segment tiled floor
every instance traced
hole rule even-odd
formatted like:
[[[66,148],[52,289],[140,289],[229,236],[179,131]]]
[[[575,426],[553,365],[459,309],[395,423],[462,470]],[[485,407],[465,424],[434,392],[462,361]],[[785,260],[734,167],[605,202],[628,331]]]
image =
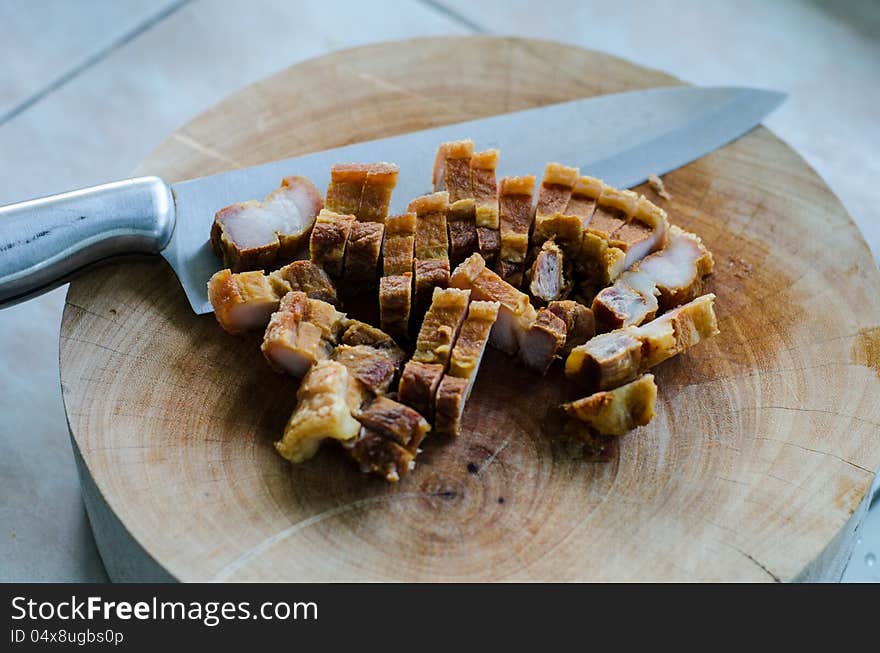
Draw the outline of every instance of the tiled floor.
[[[665,3],[576,1],[504,2],[456,0],[361,3],[354,0],[249,0],[129,0],[123,4],[111,0],[39,0],[0,4],[0,176],[0,204],[124,176],[169,132],[234,90],[294,62],[338,48],[369,42],[430,34],[492,32],[556,39],[610,52],[704,85],[740,84],[789,91],[790,101],[766,122],[820,172],[857,220],[876,256],[880,256],[880,222],[876,181],[880,176],[880,133],[876,107],[880,105],[880,5],[873,2],[792,1],[707,3],[691,0]],[[57,346],[63,288],[38,299],[0,312],[0,580],[96,580],[104,577],[82,509],[58,385]],[[869,556],[880,555],[880,510],[872,511],[845,579],[880,580],[880,565]]]

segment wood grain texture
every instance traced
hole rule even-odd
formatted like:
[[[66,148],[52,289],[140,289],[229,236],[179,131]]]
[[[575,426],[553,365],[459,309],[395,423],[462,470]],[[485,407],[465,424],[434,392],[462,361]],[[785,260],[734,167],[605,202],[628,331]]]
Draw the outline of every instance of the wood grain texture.
[[[98,489],[132,535],[172,576],[187,580],[792,580],[830,542],[858,505],[880,460],[880,367],[877,362],[880,284],[870,253],[840,203],[807,164],[763,127],[725,148],[665,177],[670,203],[639,189],[667,207],[673,222],[698,232],[715,254],[717,271],[712,280],[722,335],[656,369],[661,401],[653,423],[624,437],[618,459],[603,465],[572,460],[550,444],[543,417],[562,394],[559,366],[542,382],[497,352],[488,353],[464,418],[464,436],[454,442],[431,439],[413,476],[396,486],[360,476],[341,454],[329,447],[307,464],[291,467],[271,449],[295,403],[295,381],[272,374],[259,357],[257,336],[236,339],[221,332],[211,316],[194,317],[171,270],[160,260],[120,261],[85,274],[71,285],[61,333],[62,384],[72,433]],[[169,138],[140,168],[175,180],[434,125],[584,96],[677,83],[674,79],[602,54],[548,42],[480,37],[381,44],[334,54],[296,66],[234,95]]]

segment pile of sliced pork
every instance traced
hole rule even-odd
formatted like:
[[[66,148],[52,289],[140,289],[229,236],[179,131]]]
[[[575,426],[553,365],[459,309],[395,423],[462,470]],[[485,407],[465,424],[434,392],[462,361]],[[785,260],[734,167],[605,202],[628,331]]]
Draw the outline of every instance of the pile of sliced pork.
[[[215,217],[210,244],[228,267],[214,275],[207,286],[219,325],[232,334],[264,329],[262,352],[271,369],[300,379],[296,406],[276,447],[281,456],[297,464],[313,457],[324,440],[336,440],[361,469],[395,482],[412,470],[426,434],[460,436],[464,411],[488,343],[542,376],[560,359],[574,398],[560,406],[567,420],[558,435],[586,446],[618,437],[652,420],[657,391],[651,368],[718,333],[711,294],[702,294],[704,278],[713,271],[713,257],[696,235],[669,224],[666,212],[641,195],[613,188],[570,167],[550,162],[538,187],[534,176],[496,178],[498,150],[476,152],[468,140],[440,145],[433,172],[434,193],[410,200],[405,214],[387,215],[399,168],[389,163],[335,165],[325,197],[304,177],[289,177],[263,201],[249,201],[221,209]],[[342,311],[340,288],[378,292],[380,328],[352,318]]]

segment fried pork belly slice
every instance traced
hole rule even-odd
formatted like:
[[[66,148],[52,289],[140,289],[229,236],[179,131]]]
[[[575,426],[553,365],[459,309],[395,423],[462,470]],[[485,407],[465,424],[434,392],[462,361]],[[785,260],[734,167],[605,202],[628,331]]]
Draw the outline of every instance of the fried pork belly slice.
[[[331,279],[323,269],[311,261],[305,260],[297,260],[271,273],[269,278],[281,296],[292,290],[304,292],[310,298],[320,300],[338,307],[338,299],[336,290]]]
[[[706,294],[684,305],[680,306],[641,326],[624,328],[596,336],[586,343],[573,349],[566,360],[565,372],[566,377],[591,389],[602,390],[612,389],[629,382],[652,367],[719,333],[713,306],[715,294]]]
[[[373,473],[380,476],[389,482],[397,482],[415,468],[415,454],[396,443],[367,428],[362,428],[356,440],[348,451],[349,455],[358,465],[361,472],[365,474]]]
[[[208,282],[208,296],[218,322],[224,330],[231,334],[238,334],[250,330],[265,327],[274,311],[278,308],[281,296],[286,290],[274,284],[260,271],[246,272],[235,274],[227,268],[214,274]]]
[[[642,271],[629,271],[623,273],[612,286],[605,288],[597,294],[592,303],[592,311],[600,331],[608,331],[629,326],[636,326],[655,317],[658,309],[657,295],[658,291],[652,279]]]
[[[576,262],[576,269],[586,283],[596,291],[614,282],[624,270],[624,266],[626,254],[623,250],[610,245],[605,237],[589,231],[585,231],[582,236],[581,250],[580,255]]]
[[[412,304],[412,274],[408,273],[386,276],[381,278],[379,288],[380,318],[381,328],[393,336],[405,339],[408,335],[409,318]]]
[[[471,290],[471,300],[499,301],[500,307],[497,321],[491,332],[490,343],[498,349],[513,356],[517,353],[522,339],[535,319],[536,313],[527,296],[503,280],[495,273],[486,267],[484,259],[478,254],[474,254],[456,268],[450,280],[451,287]]]
[[[416,214],[416,220],[414,246],[414,257],[421,260],[438,259],[448,259],[447,213],[449,206],[449,195],[447,191],[443,191],[419,197],[411,201],[407,210]]]
[[[525,262],[528,246],[529,234],[532,224],[533,216],[532,203],[535,181],[535,176],[529,175],[521,177],[508,177],[501,179],[499,189],[499,218],[501,243],[500,260],[516,263],[521,263]]]
[[[383,268],[383,275],[397,275],[411,273],[413,269],[414,246],[416,225],[416,215],[413,211],[400,215],[387,217],[385,225],[385,238],[382,246]]]
[[[501,247],[500,232],[497,228],[482,227],[478,226],[476,230],[477,234],[479,252],[488,265],[492,266],[496,263]]]
[[[435,259],[421,260],[417,259],[414,263],[414,278],[413,307],[417,317],[423,315],[429,304],[436,288],[445,288],[449,286],[450,270],[448,259]]]
[[[377,349],[393,361],[396,368],[401,366],[406,356],[391,335],[382,330],[362,321],[347,318],[342,321],[342,329],[338,341],[345,345],[355,346],[364,345]]]
[[[470,161],[471,181],[475,203],[475,218],[476,226],[495,230],[499,229],[498,191],[496,177],[496,170],[499,156],[499,152],[496,148],[480,152],[474,153]]]
[[[356,345],[352,346],[341,344],[333,350],[331,358],[345,366],[352,377],[358,381],[371,393],[376,396],[381,396],[388,392],[397,370],[394,360],[379,349],[366,345]]]
[[[559,234],[562,221],[571,198],[573,189],[579,177],[579,172],[577,168],[567,167],[557,163],[548,163],[538,193],[535,215],[534,236],[536,245]],[[575,236],[579,238],[581,229],[577,229]],[[577,226],[582,227],[578,220]]]
[[[611,240],[627,253],[624,260],[624,269],[628,269],[649,254],[665,247],[667,242],[668,224],[666,212],[642,196],[637,201],[634,213],[627,223],[612,234]]]
[[[435,397],[439,385],[444,375],[444,364],[423,363],[415,360],[411,360],[406,363],[402,371],[398,387],[398,397],[399,401],[410,407],[431,421],[433,417]]]
[[[497,319],[500,308],[500,302],[475,300],[469,303],[467,316],[463,322],[451,353],[448,371],[449,375],[468,380],[466,398],[469,397],[493,327]]]
[[[467,313],[471,291],[454,288],[434,288],[432,302],[422,322],[417,338],[413,360],[425,363],[436,363],[444,366],[448,364],[455,341]]]
[[[369,164],[358,207],[355,214],[360,222],[384,223],[387,216],[392,194],[398,179],[399,167],[392,163],[383,162],[379,163]]]
[[[597,200],[595,209],[587,227],[589,231],[602,237],[607,240],[613,245],[618,246],[619,241],[612,240],[612,234],[625,224],[634,213],[638,197],[636,193],[628,190],[619,190],[606,185]]]
[[[469,389],[469,380],[448,375],[444,375],[437,389],[435,400],[434,417],[433,415],[434,433],[452,436],[458,436],[461,431],[461,421]]]
[[[420,444],[431,428],[428,423],[422,415],[408,406],[386,397],[378,397],[367,405],[360,413],[357,418],[363,427],[405,448],[415,455]]]
[[[454,203],[460,200],[474,198],[471,176],[470,162],[473,155],[473,142],[468,139],[466,140],[443,143],[439,146],[435,159],[432,181],[435,191],[449,191],[449,203]]]
[[[234,271],[251,270],[269,267],[278,259],[291,259],[307,239],[316,217],[323,206],[323,201],[320,193],[311,181],[303,177],[294,176],[283,179],[280,187],[267,195],[262,202],[253,200],[227,206],[216,213],[211,232],[211,246],[215,253],[222,258],[224,264]]]
[[[354,163],[334,164],[331,169],[331,180],[326,193],[325,209],[343,215],[357,215],[359,210],[364,187],[370,170],[370,164]]]
[[[449,245],[449,257],[451,266],[455,266],[479,249],[478,235],[474,220],[474,206],[472,200],[463,200],[450,207],[447,220]]]
[[[657,390],[653,375],[645,374],[633,381],[612,390],[599,392],[561,405],[568,415],[581,421],[600,434],[606,435],[621,436],[639,426],[647,425],[655,415],[655,406]]]
[[[331,278],[338,279],[342,277],[346,247],[352,227],[356,220],[354,215],[343,215],[324,209],[318,215],[313,228],[310,240],[310,257],[311,261],[323,268]]]
[[[345,366],[335,361],[323,360],[312,366],[303,379],[297,392],[297,405],[286,426],[282,439],[274,444],[281,456],[294,463],[302,462],[314,456],[324,439],[335,439],[343,442],[353,440],[360,432],[360,424],[352,415],[349,399],[354,381]]]
[[[564,322],[566,329],[566,338],[565,343],[559,353],[565,356],[575,347],[583,344],[595,335],[596,331],[594,317],[591,309],[573,300],[550,301],[547,306],[547,310],[551,312]]]
[[[566,279],[564,274],[566,263],[563,252],[553,239],[544,242],[532,265],[529,275],[530,280],[529,289],[532,296],[542,301],[547,302],[564,299],[571,290],[570,282]]]
[[[659,302],[661,310],[667,310],[684,302],[690,301],[702,291],[704,276],[712,273],[714,266],[712,254],[705,248],[700,238],[673,225],[669,228],[668,241],[664,249],[645,258],[635,268],[650,277],[657,286],[659,293]]]
[[[385,227],[381,222],[356,222],[352,224],[350,234],[345,252],[344,269],[344,278],[347,283],[372,285],[376,282],[379,272],[379,263]]]
[[[602,180],[584,175],[578,178],[573,187],[570,199],[564,213],[567,215],[576,216],[581,219],[583,226],[586,226],[591,220],[596,209],[598,198],[602,195],[605,185]]]
[[[293,291],[282,298],[279,309],[272,315],[265,333],[261,349],[271,368],[280,373],[287,373],[301,378],[315,362],[329,358],[335,343],[335,335],[339,330],[342,314],[337,312],[332,305],[316,300],[310,300],[303,292]]]
[[[525,333],[520,345],[519,356],[524,365],[533,371],[542,375],[547,371],[565,344],[566,336],[566,326],[564,321],[546,308],[539,309],[535,321]]]

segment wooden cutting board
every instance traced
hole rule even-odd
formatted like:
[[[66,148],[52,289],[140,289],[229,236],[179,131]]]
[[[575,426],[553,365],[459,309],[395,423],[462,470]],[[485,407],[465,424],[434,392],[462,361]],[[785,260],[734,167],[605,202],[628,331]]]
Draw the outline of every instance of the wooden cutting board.
[[[211,315],[194,317],[170,268],[161,259],[119,260],[82,275],[70,287],[61,334],[61,381],[74,444],[79,453],[89,512],[107,568],[115,579],[363,581],[400,580],[786,580],[813,575],[829,542],[845,539],[880,460],[880,279],[868,248],[838,200],[802,159],[774,135],[761,127],[731,145],[665,177],[673,199],[665,202],[646,187],[637,189],[667,209],[673,222],[699,233],[715,255],[716,273],[711,280],[722,335],[657,368],[659,414],[650,425],[623,437],[618,457],[607,464],[576,461],[552,445],[545,423],[547,411],[562,395],[561,373],[535,378],[495,351],[487,355],[466,412],[464,435],[456,441],[430,440],[414,474],[396,486],[361,475],[338,450],[328,446],[308,464],[291,466],[271,448],[295,404],[296,381],[270,373],[258,351],[259,335],[237,339],[222,332]],[[488,37],[416,40],[347,50],[297,65],[234,95],[171,135],[139,169],[173,181],[398,133],[586,96],[680,83],[671,77],[603,54],[549,42]]]

